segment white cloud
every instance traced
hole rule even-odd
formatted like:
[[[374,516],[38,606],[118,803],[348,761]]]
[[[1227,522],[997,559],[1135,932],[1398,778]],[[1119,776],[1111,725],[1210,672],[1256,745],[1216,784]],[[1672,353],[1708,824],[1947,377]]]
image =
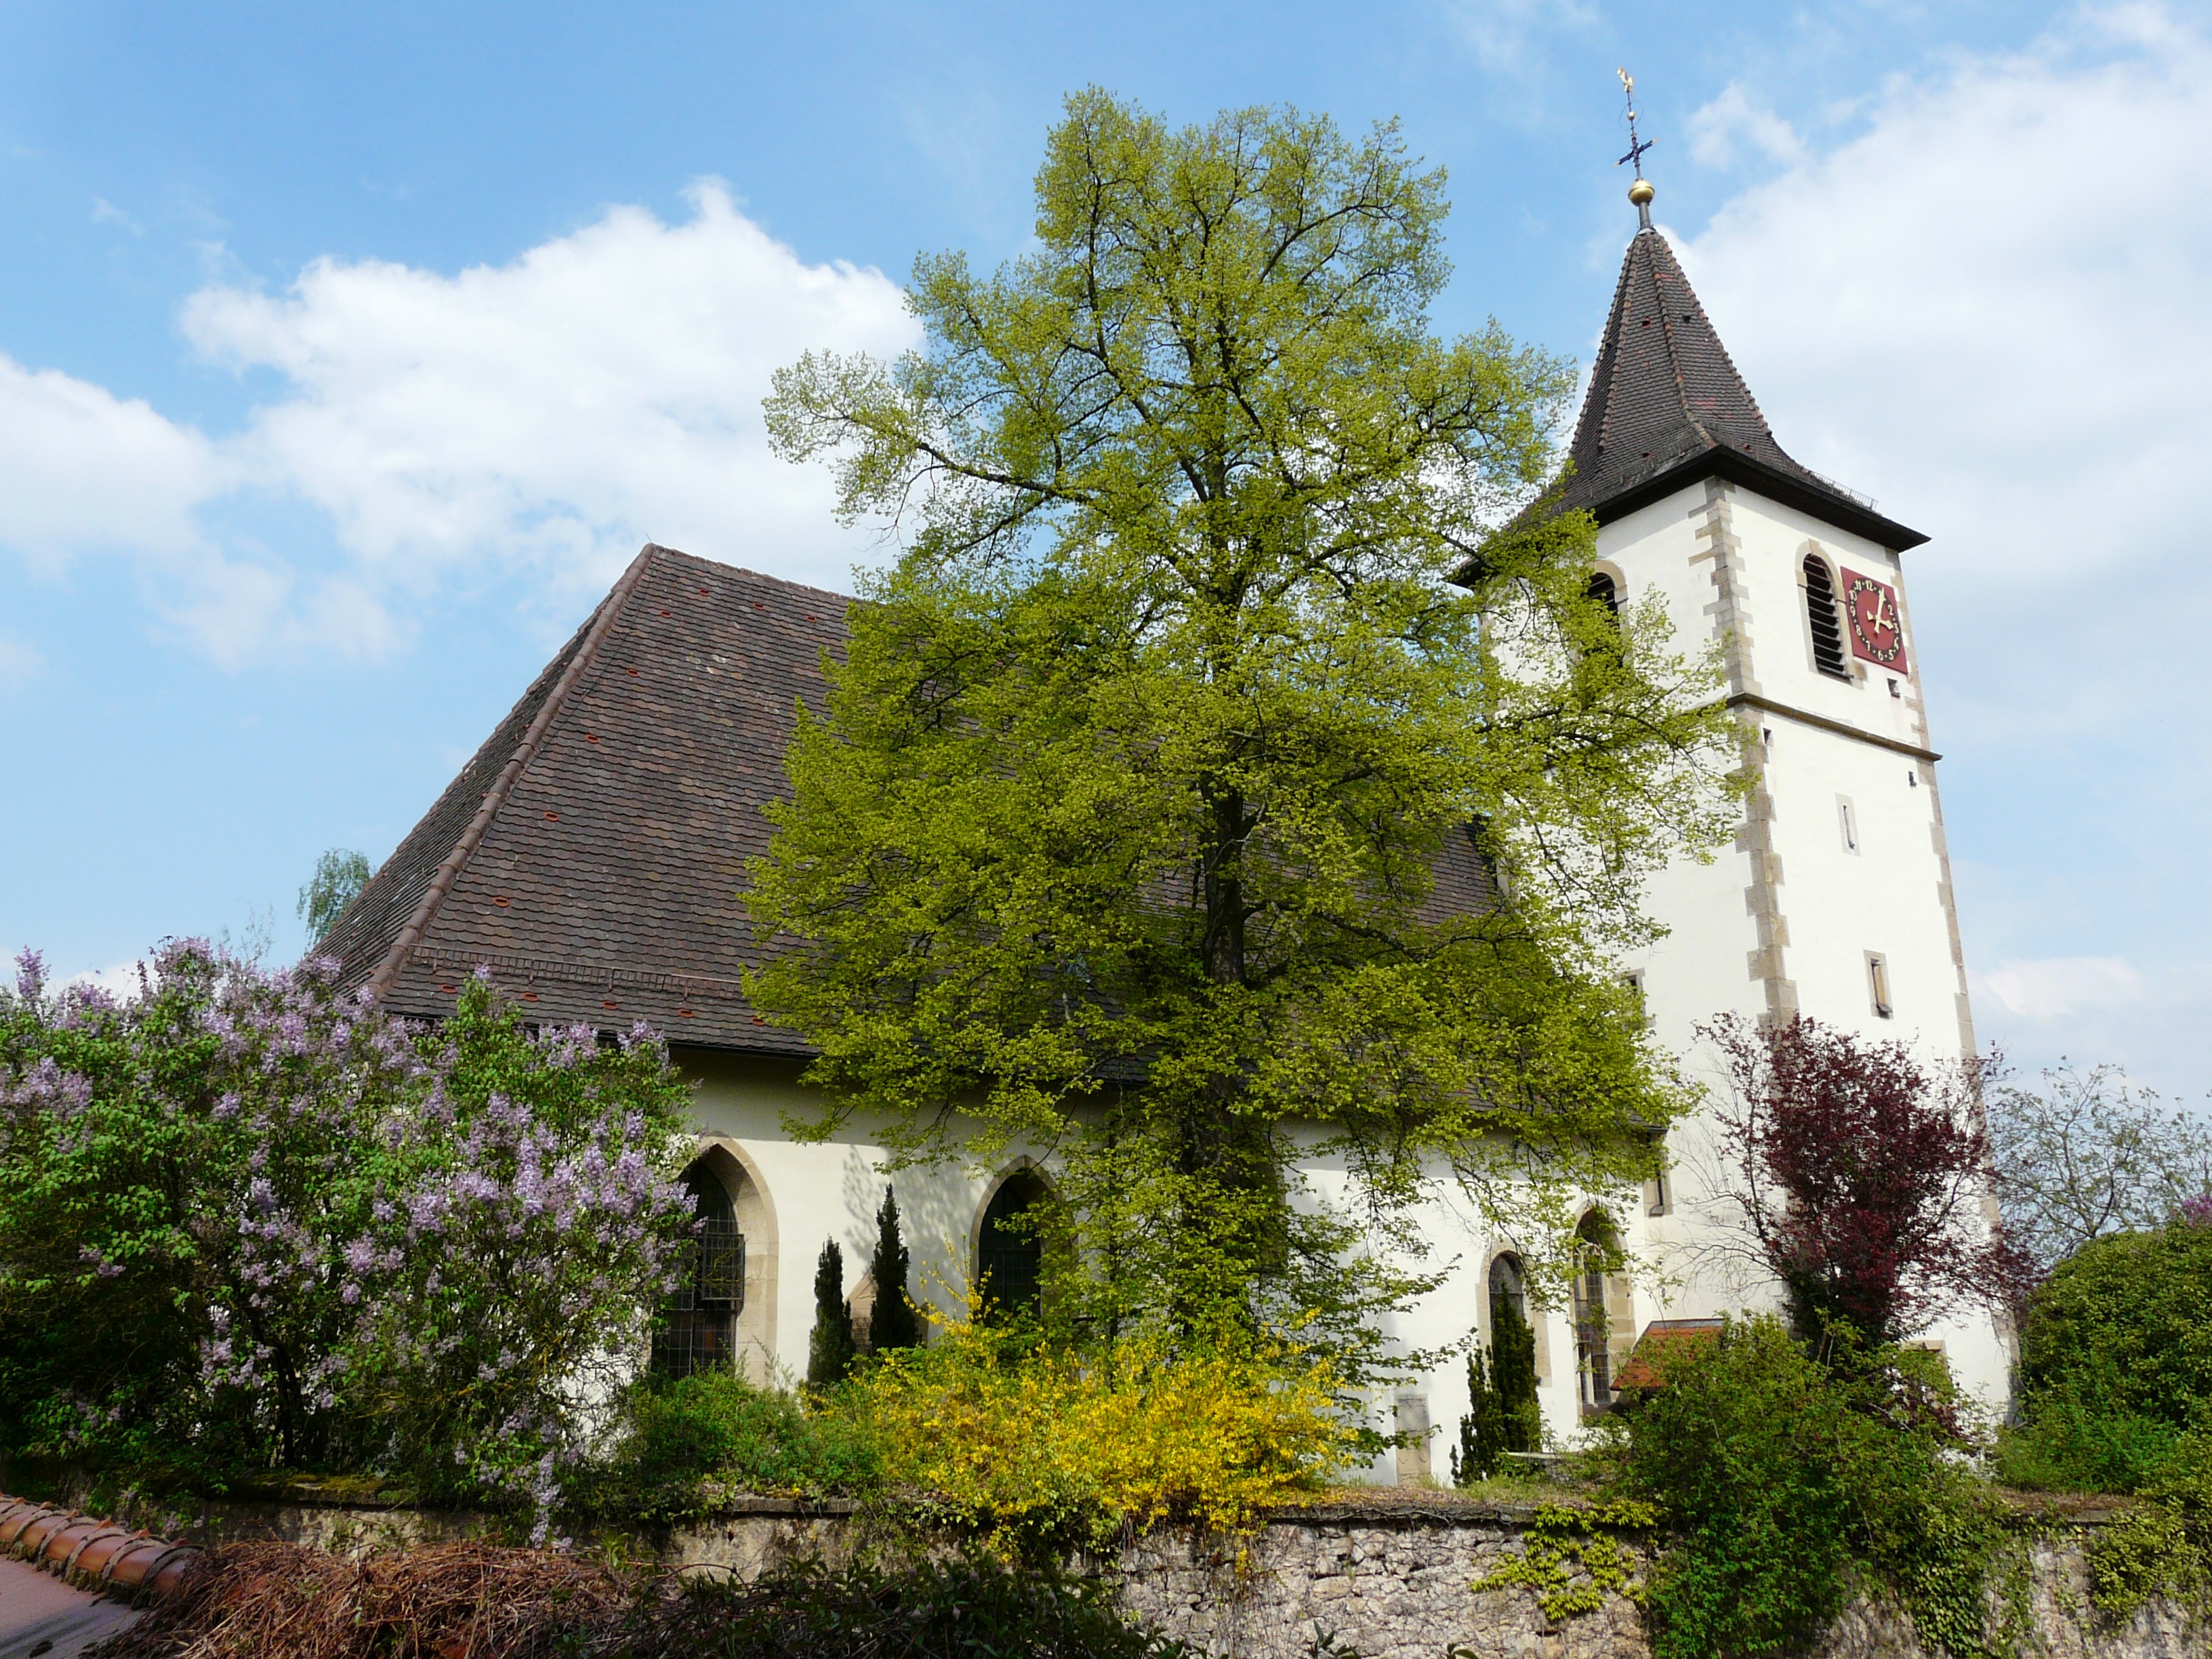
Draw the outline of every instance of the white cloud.
[[[2203,397],[2200,368],[2212,358],[2212,317],[2201,299],[2212,278],[2212,215],[2208,215],[2197,137],[2212,121],[2212,42],[2160,9],[2140,7],[2087,15],[2020,55],[1962,60],[1938,80],[1895,82],[1873,106],[1862,135],[1735,198],[1682,251],[1692,276],[1789,448],[1815,466],[1874,492],[1942,541],[1922,564],[2011,581],[2063,581],[2090,567],[2142,567],[2196,537],[2191,482],[2212,446],[2212,403]]]
[[[2110,957],[2078,957],[2006,961],[1994,970],[1977,976],[1978,988],[1985,988],[2008,1012],[2030,1019],[2053,1019],[2085,1012],[2124,1009],[2142,1001],[2146,989],[2142,976],[2124,960]]]
[[[55,371],[33,371],[0,356],[0,540],[48,566],[76,553],[125,550],[166,563],[193,554],[204,544],[193,509],[225,485],[229,472],[216,447],[196,431],[173,423],[142,400],[118,398],[102,388]]]
[[[119,1000],[127,1000],[141,992],[145,963],[142,957],[100,969],[81,971],[56,981],[50,988],[57,991],[74,985],[83,984],[97,987]]]
[[[520,576],[562,602],[603,585],[645,539],[812,580],[842,586],[862,541],[834,526],[822,471],[790,467],[769,455],[758,408],[773,369],[811,347],[895,352],[916,337],[896,285],[873,270],[806,264],[740,213],[720,185],[691,192],[692,217],[672,225],[629,206],[504,264],[447,276],[387,262],[318,260],[282,295],[219,282],[191,297],[183,313],[187,338],[213,362],[277,372],[285,388],[238,433],[214,439],[72,377],[0,362],[0,541],[46,564],[84,553],[125,551],[152,574],[167,616],[220,660],[316,647],[374,656],[404,645],[414,615],[442,587]],[[334,564],[280,557],[215,527],[227,512],[259,498],[304,501],[325,518],[339,553]]]
[[[1740,83],[1732,82],[1715,98],[1692,113],[1689,124],[1689,147],[1692,158],[1708,166],[1726,167],[1735,164],[1741,144],[1771,162],[1794,166],[1804,161],[1805,146],[1792,125],[1746,91]]]
[[[1586,31],[1599,21],[1595,8],[1581,0],[1446,0],[1443,11],[1460,36],[1474,52],[1482,67],[1493,72],[1526,68],[1545,33],[1564,29]]]

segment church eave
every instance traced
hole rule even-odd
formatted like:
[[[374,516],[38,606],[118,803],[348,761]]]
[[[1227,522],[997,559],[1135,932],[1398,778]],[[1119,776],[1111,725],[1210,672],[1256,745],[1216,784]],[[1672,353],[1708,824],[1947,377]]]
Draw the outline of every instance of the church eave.
[[[1898,553],[1924,544],[1929,537],[1837,493],[1827,491],[1740,451],[1716,447],[1705,449],[1597,501],[1583,503],[1601,525],[1610,524],[1714,474],[1835,527]]]

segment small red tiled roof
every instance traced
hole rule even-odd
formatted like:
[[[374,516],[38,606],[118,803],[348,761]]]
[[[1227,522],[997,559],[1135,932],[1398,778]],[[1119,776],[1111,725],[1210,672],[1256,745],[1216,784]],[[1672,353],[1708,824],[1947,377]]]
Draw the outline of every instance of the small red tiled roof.
[[[805,1055],[808,1045],[752,1012],[739,977],[764,959],[744,901],[748,861],[766,852],[770,830],[762,807],[788,794],[783,761],[799,704],[823,706],[823,659],[842,657],[849,599],[648,544],[345,912],[322,945],[342,961],[346,984],[372,983],[382,1006],[405,1015],[439,1017],[452,1006],[462,979],[481,963],[537,1022],[621,1029],[642,1018],[680,1044]],[[1490,908],[1496,890],[1470,836],[1454,837],[1438,871],[1431,908],[1462,915]]]
[[[1717,1341],[1726,1322],[1718,1318],[1654,1321],[1648,1324],[1612,1383],[1616,1391],[1647,1390],[1665,1386],[1665,1372],[1680,1357]]]

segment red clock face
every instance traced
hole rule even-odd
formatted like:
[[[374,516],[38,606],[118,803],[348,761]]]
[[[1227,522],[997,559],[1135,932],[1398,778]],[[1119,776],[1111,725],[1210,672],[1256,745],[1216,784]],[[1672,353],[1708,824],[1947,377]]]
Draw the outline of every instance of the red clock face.
[[[1846,608],[1853,653],[1857,657],[1904,672],[1905,661],[1901,622],[1893,586],[1844,569]]]

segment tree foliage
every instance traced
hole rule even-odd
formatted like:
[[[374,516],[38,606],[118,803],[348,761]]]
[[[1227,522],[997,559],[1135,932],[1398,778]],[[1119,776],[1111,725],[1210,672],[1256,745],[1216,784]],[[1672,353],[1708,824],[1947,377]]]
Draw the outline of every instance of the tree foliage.
[[[2066,1063],[2043,1071],[2039,1089],[2004,1083],[1987,1091],[1990,1152],[2008,1236],[2044,1273],[2092,1240],[2116,1233],[2155,1231],[2191,1200],[2212,1197],[2212,1126],[2197,1115],[2166,1108],[2155,1091],[2131,1085],[2109,1064],[2084,1068]]]
[[[365,855],[355,850],[332,848],[320,854],[308,882],[300,890],[296,908],[313,940],[322,939],[371,878],[373,869]]]
[[[828,1240],[820,1253],[814,1284],[815,1320],[810,1335],[807,1382],[811,1387],[824,1390],[842,1381],[851,1370],[856,1352],[851,1306],[843,1291],[843,1252],[835,1240]]]
[[[1901,1042],[1873,1043],[1801,1016],[1784,1024],[1755,1027],[1729,1017],[1706,1030],[1724,1056],[1734,1093],[1717,1118],[1733,1165],[1726,1196],[1737,1208],[1744,1249],[1784,1285],[1792,1325],[1802,1340],[1817,1343],[1838,1322],[1870,1343],[1901,1340],[1963,1302],[2002,1306],[2018,1286],[2021,1267],[1985,1214],[1989,1160],[1977,1097],[1980,1069],[1973,1063],[1931,1069]]]
[[[1506,1454],[1539,1450],[1543,1434],[1534,1361],[1534,1333],[1511,1297],[1494,1292],[1492,1298],[1492,1342],[1471,1351],[1467,1362],[1471,1409],[1461,1422],[1460,1443],[1451,1455],[1455,1482],[1465,1486],[1492,1476],[1505,1466]]]
[[[1615,617],[1586,592],[1593,528],[1583,516],[1512,517],[1554,463],[1546,435],[1573,382],[1566,366],[1488,331],[1443,341],[1425,313],[1445,278],[1443,178],[1410,161],[1390,127],[1357,139],[1292,110],[1241,110],[1182,131],[1093,91],[1072,97],[1036,179],[1036,251],[983,276],[957,254],[919,258],[908,295],[927,344],[894,362],[812,354],[777,376],[768,422],[781,453],[833,459],[843,513],[882,520],[901,538],[896,563],[866,583],[824,709],[803,714],[787,761],[793,789],[750,892],[756,924],[790,946],[748,981],[757,1005],[807,1035],[836,1117],[866,1110],[905,1157],[1023,1144],[1057,1155],[1069,1241],[1048,1307],[1100,1333],[1150,1322],[1276,1328],[1336,1308],[1351,1341],[1419,1279],[1392,1224],[1433,1169],[1453,1166],[1502,1227],[1565,1213],[1542,1197],[1638,1178],[1677,1106],[1606,951],[1651,935],[1635,903],[1641,877],[1671,854],[1709,850],[1729,828],[1734,751],[1710,666],[1668,655],[1656,600]],[[1339,1206],[1322,1206],[1292,1172],[1299,1154],[1342,1157],[1352,1177]]]

